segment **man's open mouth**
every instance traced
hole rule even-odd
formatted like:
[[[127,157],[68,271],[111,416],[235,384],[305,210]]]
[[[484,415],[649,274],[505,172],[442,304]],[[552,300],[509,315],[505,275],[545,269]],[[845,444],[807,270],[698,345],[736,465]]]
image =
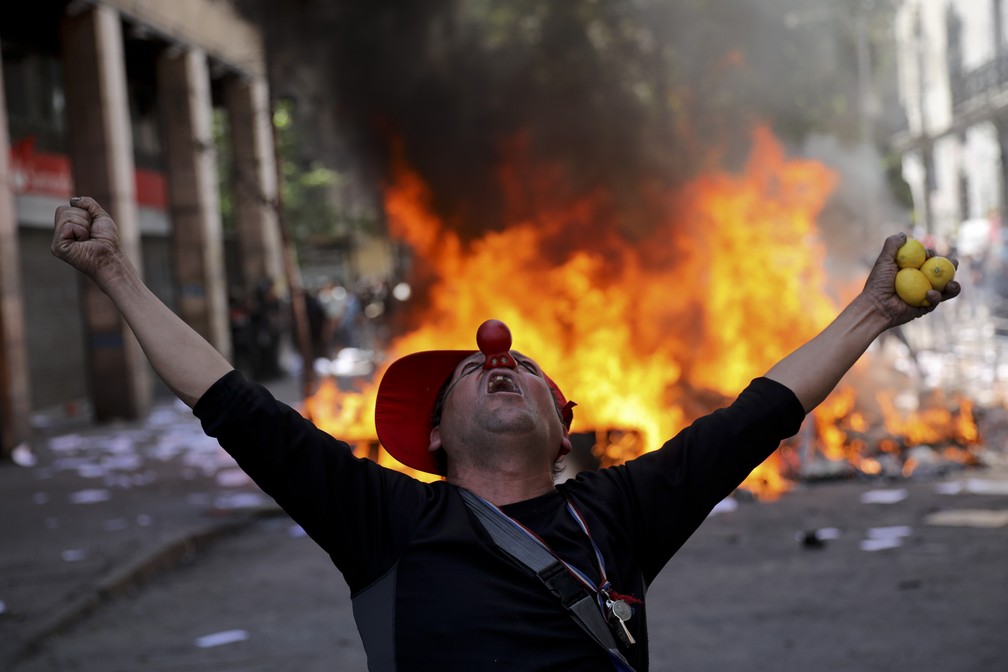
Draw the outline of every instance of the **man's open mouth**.
[[[518,394],[522,394],[521,390],[512,376],[506,373],[492,373],[488,379],[487,388],[487,392],[491,394],[502,392]]]

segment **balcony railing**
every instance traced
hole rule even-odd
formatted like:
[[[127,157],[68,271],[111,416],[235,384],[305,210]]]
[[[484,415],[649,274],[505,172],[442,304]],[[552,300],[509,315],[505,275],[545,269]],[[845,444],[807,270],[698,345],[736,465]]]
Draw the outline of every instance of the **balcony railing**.
[[[967,103],[988,97],[993,93],[1008,89],[1008,51],[961,75],[951,74],[950,79],[952,98],[953,111],[960,111]]]

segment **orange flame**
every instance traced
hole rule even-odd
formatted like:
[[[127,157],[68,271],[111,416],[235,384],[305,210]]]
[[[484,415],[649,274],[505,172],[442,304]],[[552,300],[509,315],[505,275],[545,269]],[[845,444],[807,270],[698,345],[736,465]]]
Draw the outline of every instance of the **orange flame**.
[[[557,172],[504,170],[500,176],[511,199],[535,202],[534,215],[510,221],[507,227],[466,243],[433,214],[426,185],[400,160],[384,202],[393,234],[407,243],[433,278],[420,327],[394,340],[390,359],[423,349],[474,348],[475,328],[487,318],[499,318],[511,326],[516,348],[534,357],[578,405],[573,431],[617,429],[622,443],[599,438],[595,452],[606,461],[619,461],[655,447],[700,415],[726,403],[752,379],[823,328],[836,313],[836,306],[825,296],[824,250],[816,235],[815,220],[836,180],[820,163],[788,159],[767,129],[756,130],[750,160],[741,175],[717,174],[696,179],[677,193],[658,196],[664,216],[632,244],[605,218],[611,203],[603,192],[555,203],[534,186],[522,188],[515,175],[541,175],[545,184],[555,185]],[[372,439],[376,382],[370,389],[338,394],[332,384],[306,402],[306,413],[324,429],[342,437]],[[766,495],[785,487],[772,463],[753,473],[747,485]]]

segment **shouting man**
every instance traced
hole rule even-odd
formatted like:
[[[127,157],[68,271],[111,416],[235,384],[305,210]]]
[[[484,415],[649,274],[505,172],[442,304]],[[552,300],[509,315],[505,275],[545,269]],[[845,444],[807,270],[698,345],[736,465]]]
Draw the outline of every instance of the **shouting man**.
[[[559,485],[554,482],[554,462],[569,450],[573,406],[534,360],[512,349],[506,326],[490,320],[477,332],[478,351],[423,351],[393,362],[381,381],[376,408],[377,435],[388,452],[405,464],[446,478],[429,484],[354,456],[348,445],[328,435],[235,370],[228,361],[153,295],[122,251],[114,220],[91,198],[76,198],[56,211],[52,253],[89,276],[109,296],[132,329],[157,373],[238,463],[329,554],[351,589],[355,616],[372,671],[455,670],[560,671],[647,670],[646,588],[720,500],[729,495],[784,439],[796,433],[804,417],[825,398],[876,337],[888,329],[924,315],[960,293],[958,282],[927,292],[928,308],[911,307],[895,294],[896,252],[907,238],[902,234],[887,238],[862,291],[825,330],[756,379],[730,405],[697,420],[655,451],[616,467],[585,472]]]

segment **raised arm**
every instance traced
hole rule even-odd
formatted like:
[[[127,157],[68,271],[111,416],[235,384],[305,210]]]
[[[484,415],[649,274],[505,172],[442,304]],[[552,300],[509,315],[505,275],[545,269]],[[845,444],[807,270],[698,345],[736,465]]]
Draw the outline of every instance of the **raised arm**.
[[[97,202],[89,197],[71,198],[71,205],[58,207],[55,216],[54,235],[51,248],[54,255],[88,275],[112,301],[132,330],[157,374],[183,402],[192,407],[212,384],[233,368],[223,355],[159,300],[145,285],[136,269],[123,252],[116,224]]]
[[[910,306],[896,295],[894,287],[897,273],[896,252],[907,239],[905,234],[897,234],[887,238],[861,292],[823,332],[772,367],[765,376],[783,384],[793,391],[807,412],[821,403],[874,340],[885,330],[923,316],[935,309],[939,303],[957,296],[961,289],[957,281],[950,282],[941,293],[931,289],[926,296],[930,306],[925,308]]]

